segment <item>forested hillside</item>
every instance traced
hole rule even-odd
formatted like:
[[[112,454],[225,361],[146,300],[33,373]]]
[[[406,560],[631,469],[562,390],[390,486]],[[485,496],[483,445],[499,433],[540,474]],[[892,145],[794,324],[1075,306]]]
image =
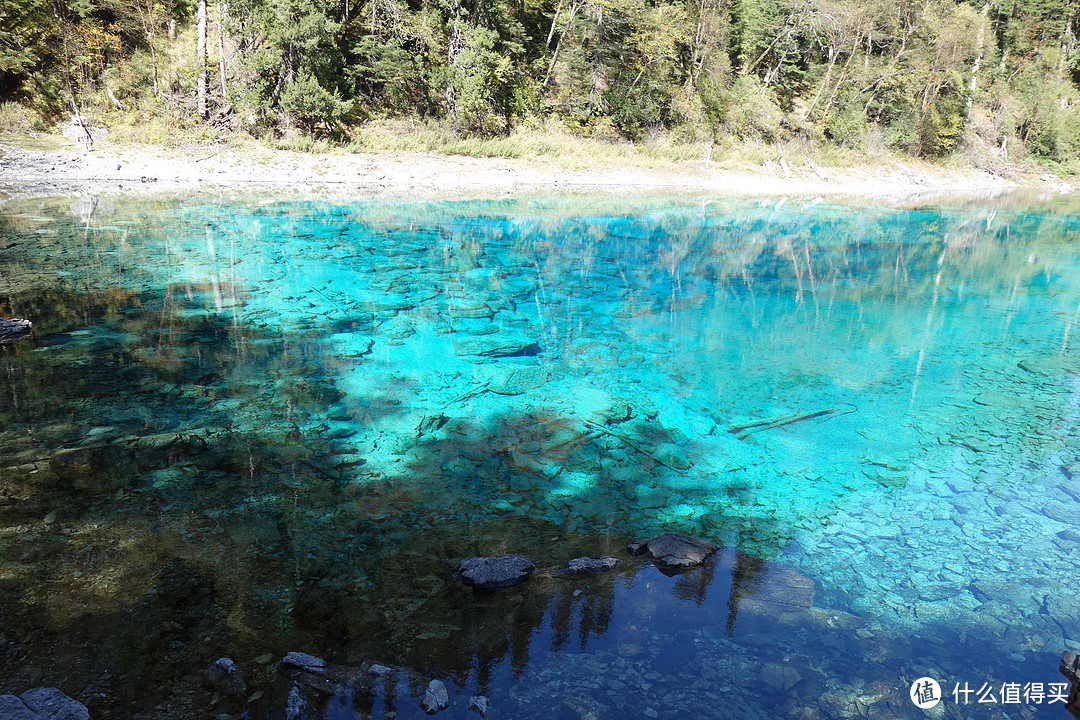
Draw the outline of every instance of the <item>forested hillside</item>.
[[[47,117],[80,111],[122,112],[132,123],[165,121],[186,127],[230,128],[260,136],[323,136],[342,139],[370,121],[396,117],[442,123],[464,136],[504,134],[523,124],[557,122],[584,136],[638,140],[658,132],[698,142],[731,137],[776,142],[805,138],[809,143],[885,147],[920,157],[947,157],[966,142],[1000,154],[1066,162],[1080,154],[1080,0],[672,0],[144,0],[0,0],[0,99],[28,104]]]

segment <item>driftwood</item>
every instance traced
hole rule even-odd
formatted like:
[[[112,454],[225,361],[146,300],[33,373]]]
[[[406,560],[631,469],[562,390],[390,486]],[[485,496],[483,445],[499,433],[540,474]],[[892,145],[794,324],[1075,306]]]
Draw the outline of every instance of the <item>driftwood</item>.
[[[853,405],[848,408],[830,408],[809,413],[796,414],[729,428],[728,432],[734,435],[741,440],[748,438],[752,434],[765,430],[773,429],[789,425],[806,420],[818,418],[822,419],[844,415],[855,412],[857,408]]]
[[[8,320],[6,319],[0,319],[0,345],[10,343],[27,336],[31,333],[31,328],[32,324],[29,320],[17,319]]]
[[[584,421],[585,426],[597,433],[615,438],[629,447],[648,457],[657,463],[673,470],[681,470],[658,458],[654,453],[643,448],[634,441],[621,434],[611,430],[591,421]]]

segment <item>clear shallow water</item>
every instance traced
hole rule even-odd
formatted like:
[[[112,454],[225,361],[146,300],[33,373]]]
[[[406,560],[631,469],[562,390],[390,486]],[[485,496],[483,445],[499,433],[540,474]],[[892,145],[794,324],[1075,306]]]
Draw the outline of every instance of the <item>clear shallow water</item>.
[[[9,205],[0,219],[0,311],[35,320],[35,337],[0,352],[0,550],[2,691],[48,682],[87,698],[95,717],[204,716],[211,700],[198,674],[223,653],[245,667],[264,696],[246,708],[250,717],[280,716],[283,693],[275,662],[287,650],[304,650],[340,663],[395,662],[450,681],[459,718],[469,693],[482,689],[500,717],[919,717],[906,688],[923,674],[953,683],[1056,682],[1059,652],[1080,645],[1080,603],[1073,592],[1080,549],[1078,425],[1080,374],[1074,326],[1080,318],[1080,216],[1067,204],[996,203],[912,210],[748,202],[574,198],[465,202],[325,203],[195,199],[72,199]],[[731,548],[710,572],[672,580],[625,557],[625,541],[665,529],[702,535]],[[537,578],[512,591],[477,599],[451,579],[462,556],[525,551],[542,567]],[[626,559],[617,576],[581,581],[546,577],[571,557],[604,553]],[[793,570],[816,581],[813,609],[776,604],[766,578]],[[946,706],[951,716],[1066,717],[1061,704]],[[381,718],[392,691],[371,700],[329,699],[330,716],[350,717],[349,703]],[[398,717],[419,717],[417,680],[402,677],[394,706]]]

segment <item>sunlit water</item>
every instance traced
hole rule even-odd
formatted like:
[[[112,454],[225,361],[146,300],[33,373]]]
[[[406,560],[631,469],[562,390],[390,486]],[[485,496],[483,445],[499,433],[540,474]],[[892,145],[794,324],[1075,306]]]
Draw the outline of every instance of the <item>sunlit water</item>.
[[[907,689],[918,676],[937,677],[947,697],[932,717],[1068,717],[1054,693],[1060,652],[1080,648],[1080,353],[1080,219],[1075,204],[1000,201],[910,210],[803,203],[571,198],[470,202],[370,201],[353,203],[188,197],[177,199],[85,198],[11,203],[0,214],[0,316],[31,318],[35,335],[0,351],[0,693],[51,684],[88,703],[94,717],[283,717],[288,686],[278,660],[296,649],[351,667],[374,661],[404,669],[373,692],[309,693],[305,717],[416,717],[427,678],[446,679],[453,704],[442,716],[467,718],[469,695],[487,694],[493,718],[918,718]],[[702,535],[728,548],[703,569],[671,578],[624,552],[626,541],[667,530]],[[502,552],[526,553],[541,567],[527,584],[492,595],[474,595],[452,577],[461,558]],[[214,698],[202,670],[225,654],[248,672],[250,703]],[[616,573],[582,579],[551,575],[579,554],[621,557]],[[813,605],[782,596],[787,576],[815,581]],[[1047,694],[1004,704],[1006,683],[1042,683]],[[956,684],[992,688],[994,701],[956,705]]]

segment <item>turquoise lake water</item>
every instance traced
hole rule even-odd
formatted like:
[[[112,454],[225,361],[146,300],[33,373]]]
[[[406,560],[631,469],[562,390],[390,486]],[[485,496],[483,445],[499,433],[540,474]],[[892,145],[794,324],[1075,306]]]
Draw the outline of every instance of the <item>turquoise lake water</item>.
[[[493,718],[1066,718],[1057,668],[1062,650],[1080,648],[1080,203],[1064,199],[1012,198],[901,209],[817,202],[572,196],[473,201],[369,200],[355,202],[197,195],[159,198],[89,197],[10,202],[0,210],[0,316],[32,319],[34,336],[0,348],[0,694],[50,684],[87,703],[94,718],[284,717],[288,684],[277,664],[292,649],[351,666],[373,661],[405,669],[370,694],[310,692],[305,718],[417,717],[427,678],[446,680],[453,706],[436,717],[466,718],[469,695],[487,694]],[[726,548],[704,569],[671,578],[624,552],[627,541],[667,531],[699,535]],[[474,595],[452,577],[462,557],[523,552],[540,566],[528,583],[493,595]],[[249,674],[249,702],[215,699],[201,673],[224,654]],[[584,580],[551,575],[579,555],[620,557],[618,571]],[[908,686],[924,675],[939,680],[946,700],[930,711],[914,707]],[[813,604],[779,602],[777,589],[790,576],[814,581]]]

